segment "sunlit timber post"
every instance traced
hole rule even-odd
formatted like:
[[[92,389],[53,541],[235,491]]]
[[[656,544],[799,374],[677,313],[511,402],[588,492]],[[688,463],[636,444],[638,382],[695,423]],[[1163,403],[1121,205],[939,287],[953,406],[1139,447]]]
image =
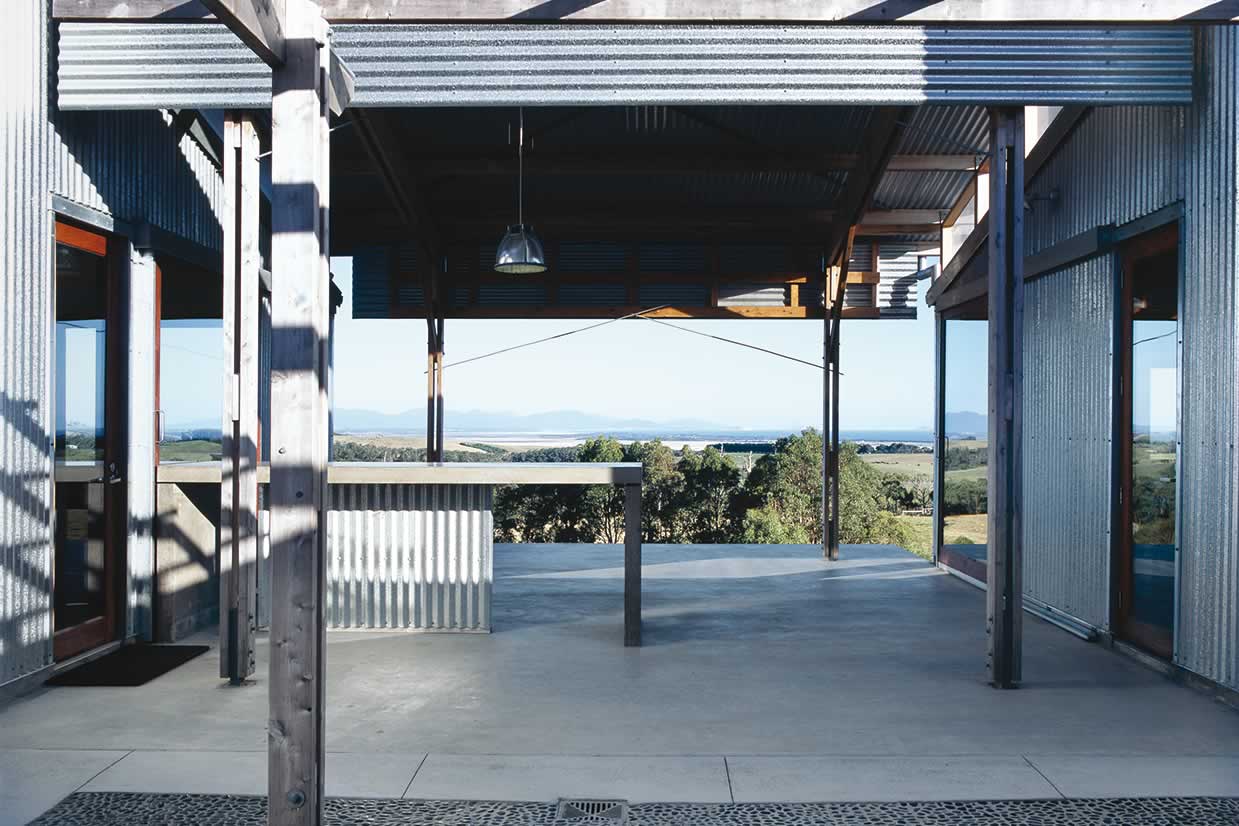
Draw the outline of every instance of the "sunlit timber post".
[[[236,686],[253,674],[256,613],[258,515],[258,403],[260,224],[259,136],[253,115],[229,110],[225,117],[223,176],[225,195],[223,202],[223,328],[225,367],[223,400],[220,547],[220,609],[219,626],[220,676]]]
[[[823,509],[823,544],[826,557],[833,561],[838,560],[840,548],[839,537],[839,475],[840,429],[839,401],[840,393],[839,373],[841,316],[855,234],[855,227],[848,230],[838,266],[830,268],[827,283],[830,288],[825,315],[824,399],[823,458],[824,466]]]
[[[426,286],[424,290],[427,328],[427,394],[426,403],[427,423],[425,459],[430,462],[442,462],[444,458],[444,405],[443,386],[444,324],[439,293],[440,283],[437,267],[432,267],[432,272],[426,280]]]
[[[995,108],[990,111],[991,161],[988,251],[988,426],[987,607],[988,663],[992,685],[1002,688],[1014,687],[1021,679],[1022,569],[1021,411],[1022,399],[1022,346],[1024,294],[1023,261],[1024,167],[1024,117],[1022,108]]]
[[[831,394],[832,390],[831,373],[832,348],[830,331],[831,321],[830,298],[833,293],[833,267],[827,266],[823,275],[823,355],[822,360],[823,376],[822,449],[821,541],[824,558],[830,559],[829,527],[832,522],[830,456]]]
[[[272,591],[268,741],[268,822],[274,826],[319,826],[323,813],[325,636],[323,615],[326,477],[328,443],[329,227],[328,29],[317,6],[308,0],[286,0],[284,63],[273,70],[272,137],[272,398],[271,505]]]

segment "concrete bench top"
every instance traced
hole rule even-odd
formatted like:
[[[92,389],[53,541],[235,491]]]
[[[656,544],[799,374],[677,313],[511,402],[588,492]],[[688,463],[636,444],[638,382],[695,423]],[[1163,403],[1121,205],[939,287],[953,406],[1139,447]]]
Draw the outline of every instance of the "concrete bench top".
[[[328,484],[485,484],[616,485],[641,484],[643,466],[639,463],[537,463],[460,462],[444,463],[404,462],[340,462],[329,464],[328,471]],[[161,483],[220,483],[222,463],[218,462],[163,463],[157,469],[157,481]],[[258,469],[259,483],[269,482],[269,465],[263,462]]]

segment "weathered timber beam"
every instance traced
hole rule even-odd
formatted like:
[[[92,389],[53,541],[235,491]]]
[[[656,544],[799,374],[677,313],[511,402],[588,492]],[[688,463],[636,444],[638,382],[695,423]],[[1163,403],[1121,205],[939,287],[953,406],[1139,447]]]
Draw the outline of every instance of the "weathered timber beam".
[[[201,0],[202,4],[233,32],[265,63],[274,69],[283,65],[285,57],[285,39],[282,22],[285,15],[285,0]]]
[[[862,223],[856,227],[856,234],[861,237],[878,236],[909,235],[937,235],[941,229],[941,224],[937,223],[909,224],[883,224],[877,225]]]
[[[643,316],[651,318],[678,319],[769,319],[797,320],[823,318],[822,307],[790,306],[702,306],[684,307],[670,306],[651,309],[638,305],[592,306],[531,305],[491,306],[463,305],[444,309],[444,317],[448,319],[575,319],[580,320],[611,319],[644,311]],[[425,308],[419,305],[391,306],[388,318],[425,318]],[[842,319],[875,319],[880,317],[880,309],[875,307],[849,307],[842,310]]]
[[[386,0],[322,0],[323,13],[329,21],[419,22],[583,21],[650,22],[848,22],[902,24],[977,23],[1165,23],[1169,22],[1222,23],[1239,21],[1239,2],[1232,0],[1080,0],[1074,3],[1052,0],[1035,0],[1018,4],[1005,0],[927,0],[921,3],[904,0],[672,0],[663,3],[646,0],[601,0],[565,3],[538,0]],[[153,17],[200,19],[193,16],[199,3],[183,0],[54,0],[53,14],[58,18],[123,19],[149,19]]]
[[[904,124],[910,122],[915,109],[911,107],[878,107],[873,110],[861,144],[867,148],[862,161],[854,172],[848,176],[846,186],[838,201],[837,211],[839,218],[832,226],[826,237],[825,247],[827,264],[833,264],[839,260],[850,237],[854,237],[857,224],[871,224],[866,213],[869,203],[902,133]],[[904,212],[900,210],[888,210],[882,223],[924,223],[920,221],[905,222],[894,220],[893,214]]]

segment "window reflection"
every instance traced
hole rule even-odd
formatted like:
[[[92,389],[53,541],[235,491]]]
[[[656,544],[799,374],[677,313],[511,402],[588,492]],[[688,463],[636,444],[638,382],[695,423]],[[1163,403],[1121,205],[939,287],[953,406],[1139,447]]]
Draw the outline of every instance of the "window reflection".
[[[985,581],[987,552],[988,366],[987,320],[962,317],[945,321],[945,366],[944,381],[945,427],[942,500],[939,510],[942,516],[940,554],[942,562],[978,580]]]
[[[224,365],[222,320],[215,319],[163,319],[160,326],[160,404],[162,420],[160,439],[160,462],[217,461],[221,458],[221,420],[223,408],[223,389]]]

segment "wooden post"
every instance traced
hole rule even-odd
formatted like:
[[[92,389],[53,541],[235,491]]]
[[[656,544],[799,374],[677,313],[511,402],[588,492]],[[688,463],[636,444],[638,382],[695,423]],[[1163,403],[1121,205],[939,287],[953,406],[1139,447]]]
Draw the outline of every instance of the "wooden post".
[[[223,170],[225,191],[224,207],[223,334],[226,365],[222,438],[219,647],[220,651],[220,676],[237,686],[253,674],[256,615],[258,511],[258,365],[259,265],[259,140],[253,117],[229,111],[225,118]]]
[[[831,393],[832,389],[831,374],[831,325],[833,286],[832,267],[828,267],[824,276],[823,299],[823,367],[822,490],[821,510],[822,518],[822,533],[821,537],[823,554],[826,559],[830,559],[830,544],[829,535],[832,518],[831,505],[831,495],[830,448],[832,441],[830,434],[831,420]]]
[[[992,685],[1001,688],[1012,688],[1021,680],[1022,567],[1021,415],[1022,393],[1024,153],[1024,125],[1022,108],[997,108],[990,111],[991,159],[988,253],[988,337],[989,342],[987,594],[988,665]]]
[[[444,390],[444,366],[443,362],[445,349],[444,331],[445,324],[441,308],[436,323],[436,394],[435,398],[436,418],[435,422],[436,432],[436,461],[444,462],[445,450],[445,413]]]
[[[848,228],[842,251],[840,263],[834,272],[834,291],[827,319],[828,328],[825,382],[829,388],[825,413],[828,424],[828,437],[824,431],[824,456],[827,484],[824,490],[824,512],[829,516],[823,525],[823,539],[828,560],[837,561],[840,553],[839,530],[840,495],[839,472],[840,439],[839,402],[840,391],[839,372],[841,325],[844,298],[855,237],[855,226]],[[828,506],[825,501],[828,492],[830,501]]]
[[[837,323],[833,326],[830,338],[830,358],[829,379],[831,383],[830,401],[831,433],[830,462],[831,496],[828,554],[829,560],[838,561],[840,552],[839,532],[840,492],[839,467],[840,441],[840,420],[839,411],[840,389],[839,373],[840,339],[841,325]],[[840,274],[840,278],[846,278],[846,268]]]
[[[641,601],[642,557],[641,516],[641,484],[629,484],[624,486],[625,553],[624,558],[624,643],[627,648],[642,645]]]
[[[428,315],[427,320],[427,379],[426,412],[427,417],[425,458],[429,462],[436,461],[435,454],[435,443],[437,436],[436,418],[437,406],[435,402],[437,391],[437,380],[438,374],[435,353],[435,327],[432,319]]]
[[[272,314],[273,318],[271,472],[270,476],[272,571],[268,745],[268,821],[271,826],[319,826],[323,817],[325,636],[323,616],[327,432],[328,423],[327,360],[329,317],[329,190],[328,92],[329,56],[327,25],[312,0],[287,0],[285,65],[272,71]]]

